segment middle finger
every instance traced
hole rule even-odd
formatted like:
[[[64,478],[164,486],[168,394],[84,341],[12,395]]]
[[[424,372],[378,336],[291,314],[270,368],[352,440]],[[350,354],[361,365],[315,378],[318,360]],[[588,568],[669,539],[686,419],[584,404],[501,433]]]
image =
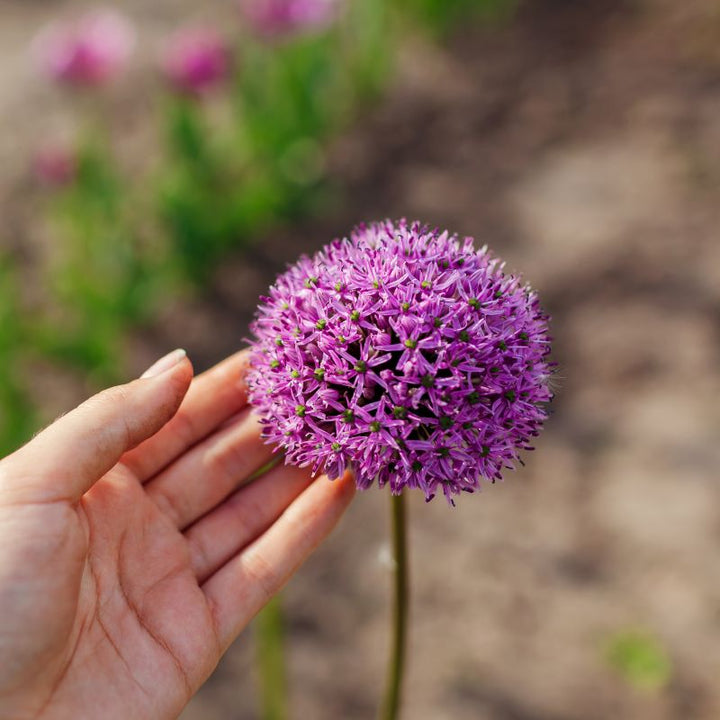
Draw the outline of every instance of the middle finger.
[[[261,426],[251,408],[246,408],[229,423],[175,461],[145,486],[146,491],[158,506],[181,530],[215,507],[256,471],[263,467],[273,456],[273,448],[260,439]]]

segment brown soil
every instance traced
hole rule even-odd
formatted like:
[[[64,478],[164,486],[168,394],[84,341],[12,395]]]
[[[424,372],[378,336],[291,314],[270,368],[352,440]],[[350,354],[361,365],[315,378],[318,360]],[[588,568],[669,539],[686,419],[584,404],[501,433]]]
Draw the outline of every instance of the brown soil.
[[[344,187],[343,210],[267,237],[255,251],[227,262],[202,297],[169,305],[156,326],[134,338],[138,368],[162,351],[182,344],[201,369],[240,346],[255,302],[277,272],[302,251],[312,251],[359,220],[402,215],[424,219],[486,242],[537,287],[554,319],[555,359],[560,363],[553,417],[525,468],[478,496],[463,498],[456,509],[412,498],[413,623],[405,718],[422,720],[709,720],[720,717],[720,577],[716,563],[720,541],[720,236],[720,12],[701,0],[534,0],[504,29],[467,28],[442,52],[411,42],[387,100],[333,149],[332,172]],[[359,496],[339,530],[298,575],[286,590],[293,717],[323,720],[372,718],[381,693],[388,640],[387,497],[372,491]],[[183,720],[255,719],[251,635],[243,634],[183,715]],[[672,679],[662,691],[641,691],[628,685],[604,660],[603,647],[615,632],[638,626],[659,636],[673,661]]]

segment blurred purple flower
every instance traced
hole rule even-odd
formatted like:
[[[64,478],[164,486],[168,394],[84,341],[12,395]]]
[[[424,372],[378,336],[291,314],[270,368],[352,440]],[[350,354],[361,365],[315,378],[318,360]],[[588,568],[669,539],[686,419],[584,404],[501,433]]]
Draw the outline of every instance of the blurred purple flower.
[[[243,0],[242,8],[255,33],[262,36],[271,37],[283,36],[322,31],[332,24],[337,15],[342,0]]]
[[[176,33],[169,41],[164,51],[161,62],[163,70],[170,82],[178,91],[189,94],[201,94],[212,88],[225,77],[228,71],[228,51],[223,41],[215,31],[205,28],[187,28]]]
[[[429,501],[440,489],[451,503],[456,493],[477,491],[483,478],[495,482],[518,458],[519,450],[528,450],[547,416],[545,407],[552,397],[548,382],[552,371],[547,321],[534,292],[514,276],[503,274],[503,265],[484,248],[476,252],[471,238],[460,239],[415,223],[389,221],[356,228],[349,240],[335,241],[312,258],[304,257],[280,277],[260,306],[252,328],[255,335],[249,378],[251,397],[260,414],[266,440],[283,447],[288,461],[336,476],[352,465],[360,488],[388,484],[395,495],[407,488],[420,488]]]
[[[42,184],[51,187],[63,187],[73,182],[77,174],[77,157],[73,151],[63,146],[55,145],[41,149],[34,158],[33,169],[36,177]]]
[[[72,23],[54,22],[42,29],[33,41],[32,50],[43,72],[54,80],[79,85],[100,85],[111,79],[125,67],[134,48],[135,34],[133,27],[125,17],[111,9],[91,11]]]

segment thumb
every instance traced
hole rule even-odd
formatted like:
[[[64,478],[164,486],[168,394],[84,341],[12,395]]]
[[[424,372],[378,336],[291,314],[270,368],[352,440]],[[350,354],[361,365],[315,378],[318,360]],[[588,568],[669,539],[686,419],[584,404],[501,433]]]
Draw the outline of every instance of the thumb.
[[[55,422],[17,452],[0,463],[0,489],[9,491],[21,501],[32,502],[77,501],[99,479],[114,466],[125,452],[156,433],[175,415],[189,387],[193,375],[192,366],[184,350],[176,350],[160,360],[139,379],[125,385],[114,387],[101,392]]]

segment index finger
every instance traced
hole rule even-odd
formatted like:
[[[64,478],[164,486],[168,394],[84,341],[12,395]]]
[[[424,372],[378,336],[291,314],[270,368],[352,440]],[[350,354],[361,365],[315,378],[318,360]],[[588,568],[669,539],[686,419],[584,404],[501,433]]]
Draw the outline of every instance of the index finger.
[[[130,468],[141,482],[146,482],[176,459],[188,449],[202,440],[247,404],[247,387],[245,381],[245,372],[250,352],[243,350],[231,356],[194,379],[177,413],[158,433],[123,456],[121,462]]]
[[[192,376],[192,365],[181,349],[165,357],[161,362],[170,359],[173,363],[157,374],[146,375],[130,383],[104,390],[56,421],[0,464],[11,467],[12,482],[4,481],[2,490],[17,502],[75,502],[115,465],[124,453],[156,434],[173,417],[188,389]]]

